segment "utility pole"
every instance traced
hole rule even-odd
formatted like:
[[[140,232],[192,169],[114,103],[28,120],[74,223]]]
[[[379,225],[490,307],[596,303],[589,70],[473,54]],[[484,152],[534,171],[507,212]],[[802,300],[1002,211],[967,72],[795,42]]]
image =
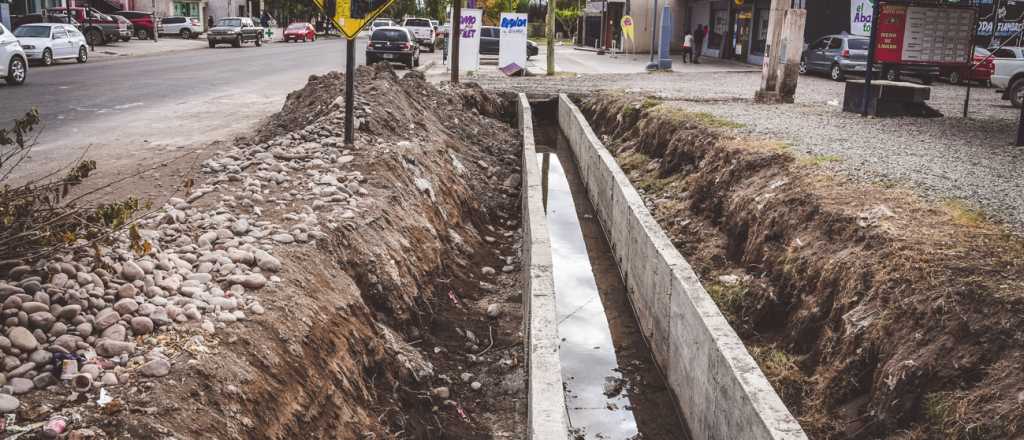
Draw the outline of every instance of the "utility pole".
[[[787,8],[786,4],[792,0],[771,0],[765,55],[762,65],[762,77],[761,86],[755,97],[756,102],[767,102],[778,103],[780,99],[778,92],[778,68],[783,54],[781,44],[782,28]]]
[[[460,29],[461,19],[461,4],[462,0],[454,0],[452,4],[452,22],[450,28],[450,34],[452,50],[451,57],[451,82],[455,84],[459,83],[459,46],[461,33]]]
[[[355,38],[348,38],[346,52],[345,98],[345,119],[344,123],[345,131],[344,142],[346,146],[351,147],[354,145],[353,138],[354,115],[353,111],[354,103],[354,94],[355,58]]]
[[[655,48],[657,44],[658,27],[657,24],[658,22],[657,17],[659,12],[658,7],[658,0],[654,0],[652,15],[651,32],[652,34],[650,50],[650,61],[646,68],[649,71],[655,71],[658,69],[658,65],[655,61]]]
[[[546,28],[547,42],[547,75],[551,76],[555,74],[555,59],[554,54],[555,48],[554,41],[556,9],[555,0],[547,0]]]

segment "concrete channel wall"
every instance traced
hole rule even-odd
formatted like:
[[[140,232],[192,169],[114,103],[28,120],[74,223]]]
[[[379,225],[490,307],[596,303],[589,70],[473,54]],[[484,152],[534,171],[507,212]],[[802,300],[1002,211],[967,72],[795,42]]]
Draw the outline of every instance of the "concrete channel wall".
[[[559,97],[559,124],[573,150],[581,177],[600,220],[628,291],[632,305],[657,362],[665,373],[695,440],[807,440],[805,433],[777,395],[739,338],[727,322],[687,262],[677,250],[645,206],[641,198],[615,160],[595,134],[578,108],[564,94]]]
[[[523,138],[522,163],[522,210],[523,236],[526,243],[523,247],[524,289],[523,295],[524,309],[524,333],[527,339],[526,347],[528,371],[528,438],[532,440],[563,440],[569,438],[566,405],[560,364],[556,306],[552,273],[552,257],[546,216],[542,198],[542,176],[537,162],[530,105],[525,94],[519,94],[517,110],[518,126]]]

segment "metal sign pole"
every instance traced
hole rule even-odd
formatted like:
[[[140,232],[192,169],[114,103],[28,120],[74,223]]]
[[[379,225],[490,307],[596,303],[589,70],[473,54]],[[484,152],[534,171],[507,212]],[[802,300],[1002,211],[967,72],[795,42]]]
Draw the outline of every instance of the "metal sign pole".
[[[869,39],[868,58],[866,66],[862,108],[862,116],[868,116],[871,99],[872,95],[871,88],[877,41],[877,34],[881,5],[880,7],[881,0],[874,0],[872,9],[871,30]]]
[[[353,115],[354,100],[355,52],[355,38],[348,38],[346,51],[345,100],[345,136],[344,141],[346,146],[353,147],[353,136],[354,114]]]

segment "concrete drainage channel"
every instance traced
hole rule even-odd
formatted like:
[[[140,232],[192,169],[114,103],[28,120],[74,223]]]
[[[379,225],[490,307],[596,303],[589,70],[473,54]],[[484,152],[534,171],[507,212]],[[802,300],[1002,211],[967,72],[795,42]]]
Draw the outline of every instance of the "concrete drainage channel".
[[[589,438],[797,439],[807,438],[683,258],[651,216],[634,188],[573,103],[565,96],[531,106],[525,95],[519,95],[518,119],[523,138],[523,189],[525,333],[528,339],[529,387],[529,431],[530,439]],[[532,110],[553,117],[535,118]]]

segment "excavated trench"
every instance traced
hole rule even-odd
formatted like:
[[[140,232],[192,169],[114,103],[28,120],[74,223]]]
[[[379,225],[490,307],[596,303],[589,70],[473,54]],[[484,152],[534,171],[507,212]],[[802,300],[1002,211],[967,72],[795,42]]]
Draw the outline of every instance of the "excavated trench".
[[[584,113],[673,244],[693,268],[710,295],[811,439],[1006,439],[1024,436],[1024,376],[1019,367],[1024,351],[1024,241],[959,205],[925,202],[912,193],[848,181],[819,167],[814,159],[788,150],[783,143],[737,136],[727,128],[731,125],[710,115],[688,112],[683,104],[609,94],[576,98]]]
[[[557,123],[557,100],[531,102],[537,159],[541,174],[543,203],[550,239],[560,356],[570,432],[578,439],[685,439],[689,436],[674,399],[654,361],[629,302],[626,289],[602,228],[579,175],[572,151]]]

